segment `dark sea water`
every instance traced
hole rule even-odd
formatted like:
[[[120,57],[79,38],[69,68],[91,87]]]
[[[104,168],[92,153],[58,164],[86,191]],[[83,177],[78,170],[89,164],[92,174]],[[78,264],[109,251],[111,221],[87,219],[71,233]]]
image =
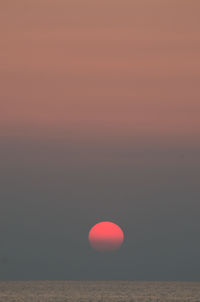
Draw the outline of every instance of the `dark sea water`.
[[[35,281],[18,282],[8,281],[8,282],[0,281],[0,302],[65,302],[69,301],[76,302],[99,302],[103,301],[122,302],[173,302],[177,301],[182,302],[200,302],[200,283],[174,282],[150,282],[104,281]]]

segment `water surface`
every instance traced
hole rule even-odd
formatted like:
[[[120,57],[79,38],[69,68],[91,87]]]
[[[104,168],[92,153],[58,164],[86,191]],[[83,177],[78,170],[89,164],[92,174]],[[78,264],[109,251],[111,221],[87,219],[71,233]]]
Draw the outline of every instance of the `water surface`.
[[[153,302],[173,302],[177,301],[186,302],[200,302],[200,283],[186,282],[149,282],[119,281],[15,281],[0,281],[0,301],[3,302],[77,302]]]

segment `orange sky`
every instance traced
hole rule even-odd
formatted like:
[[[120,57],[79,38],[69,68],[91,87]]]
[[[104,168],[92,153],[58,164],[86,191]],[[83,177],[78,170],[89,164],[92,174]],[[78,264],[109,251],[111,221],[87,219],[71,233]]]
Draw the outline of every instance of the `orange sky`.
[[[199,37],[200,25],[199,13],[200,5],[199,0],[162,0],[113,1],[51,0],[21,0],[15,1],[7,0],[0,3],[0,34],[1,38],[0,61],[1,102],[0,107],[0,135],[69,135],[74,137],[87,136],[97,139],[107,137],[167,140],[175,142],[179,140],[196,142],[200,139],[200,92],[199,87],[200,65],[200,41]]]

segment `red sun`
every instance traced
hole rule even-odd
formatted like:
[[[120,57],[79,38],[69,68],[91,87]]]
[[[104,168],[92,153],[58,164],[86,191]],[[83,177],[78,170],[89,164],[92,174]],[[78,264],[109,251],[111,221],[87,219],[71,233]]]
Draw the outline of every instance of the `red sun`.
[[[113,251],[120,248],[120,247],[123,242],[124,238],[124,234],[121,228],[116,224],[111,222],[106,221],[104,222],[100,222],[95,225],[90,229],[88,238],[91,246],[96,250],[101,251]]]

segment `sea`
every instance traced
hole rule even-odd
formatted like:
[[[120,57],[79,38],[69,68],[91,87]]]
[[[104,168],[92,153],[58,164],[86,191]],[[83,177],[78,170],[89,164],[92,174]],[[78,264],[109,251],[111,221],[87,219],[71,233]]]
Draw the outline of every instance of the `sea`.
[[[0,281],[0,302],[177,302],[200,302],[200,283],[194,282],[149,282],[127,281]]]

